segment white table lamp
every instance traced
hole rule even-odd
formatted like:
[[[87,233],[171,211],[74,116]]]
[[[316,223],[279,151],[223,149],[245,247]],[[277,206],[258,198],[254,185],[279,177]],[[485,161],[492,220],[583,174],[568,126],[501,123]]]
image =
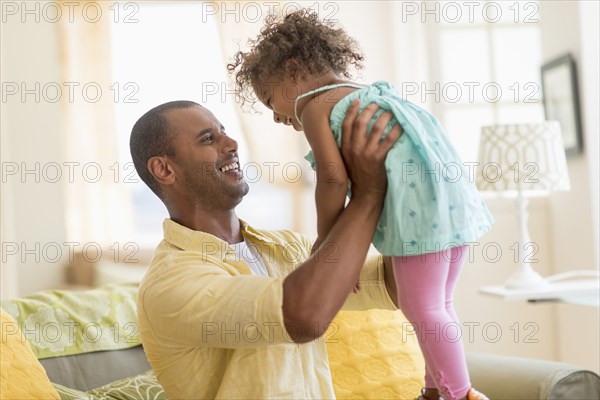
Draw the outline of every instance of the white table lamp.
[[[477,187],[482,191],[511,192],[516,194],[519,226],[520,263],[517,269],[504,284],[505,288],[518,290],[539,288],[548,285],[548,281],[535,272],[528,261],[533,255],[534,247],[531,243],[527,227],[527,195],[544,194],[555,191],[570,191],[570,183],[560,127],[558,121],[547,121],[540,123],[486,126],[482,128],[479,155],[479,166],[476,181]]]

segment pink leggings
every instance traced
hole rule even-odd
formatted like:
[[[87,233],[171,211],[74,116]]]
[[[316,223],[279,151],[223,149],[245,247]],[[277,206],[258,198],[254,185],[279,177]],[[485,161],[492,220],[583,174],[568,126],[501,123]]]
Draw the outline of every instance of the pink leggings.
[[[465,397],[471,386],[464,353],[459,322],[453,303],[453,292],[468,246],[461,246],[434,253],[411,256],[392,257],[398,292],[399,305],[404,314],[414,327],[426,363],[425,384],[427,388],[437,388],[445,400],[453,400]]]

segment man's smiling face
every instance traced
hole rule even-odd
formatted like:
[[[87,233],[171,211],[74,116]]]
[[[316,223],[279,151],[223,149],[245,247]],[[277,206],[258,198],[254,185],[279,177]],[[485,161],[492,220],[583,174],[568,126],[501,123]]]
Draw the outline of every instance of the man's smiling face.
[[[169,157],[177,178],[173,188],[190,200],[197,201],[209,207],[235,207],[248,192],[249,188],[243,177],[237,152],[238,147],[237,142],[225,133],[225,128],[208,109],[198,106],[171,110],[163,114],[168,122],[168,127],[174,154]]]

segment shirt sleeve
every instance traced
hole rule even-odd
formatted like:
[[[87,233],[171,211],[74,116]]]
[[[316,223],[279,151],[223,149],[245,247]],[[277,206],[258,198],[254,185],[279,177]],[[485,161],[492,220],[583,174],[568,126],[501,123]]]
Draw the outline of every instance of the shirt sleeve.
[[[345,311],[355,311],[373,309],[381,309],[396,310],[398,309],[390,297],[385,284],[385,278],[383,258],[380,254],[368,254],[362,269],[360,276],[360,290],[356,293],[351,293],[342,308]]]
[[[359,279],[360,285],[360,289],[357,294],[351,293],[344,304],[341,310],[348,311],[362,311],[372,309],[378,309],[399,310],[390,297],[385,284],[385,274],[384,269],[383,256],[377,252],[372,252],[367,254]],[[314,241],[306,236],[302,236],[304,245],[307,249],[311,249]]]
[[[252,348],[293,342],[287,333],[283,320],[282,306],[283,300],[283,279],[251,275],[242,275],[228,271],[226,264],[220,266],[218,260],[209,260],[202,262],[202,254],[182,254],[169,261],[162,261],[151,267],[139,292],[139,317],[145,321],[157,339],[180,347],[198,346],[224,348]]]

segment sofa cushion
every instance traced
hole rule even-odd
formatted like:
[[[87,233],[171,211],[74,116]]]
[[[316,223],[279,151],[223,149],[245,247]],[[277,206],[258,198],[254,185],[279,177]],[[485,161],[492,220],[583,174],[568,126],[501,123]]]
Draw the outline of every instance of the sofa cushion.
[[[96,397],[105,400],[137,400],[141,399],[166,400],[167,398],[162,387],[158,382],[152,370],[142,374],[128,378],[123,379],[101,387],[88,391],[87,394],[94,398]]]
[[[70,388],[53,382],[52,384],[60,396],[60,400],[97,400],[93,399],[87,394],[85,392]]]
[[[35,354],[39,359],[97,351],[122,349],[136,346],[140,344],[137,325],[135,300],[137,292],[137,284],[115,284],[96,289],[83,291],[55,290],[48,290],[18,299],[2,301],[0,305],[18,321]]]
[[[117,350],[97,352],[43,359],[41,363],[46,370],[51,381],[67,387],[85,391],[105,385],[124,377],[133,376],[151,369],[141,345],[133,348]]]
[[[424,361],[417,341],[411,326],[400,311],[376,310],[367,311],[341,311],[334,319],[324,337],[326,342],[335,394],[338,399],[413,399],[418,395],[424,379]]]
[[[1,339],[0,345],[1,349],[0,354],[0,391],[2,399],[59,399],[58,394],[51,384],[44,369],[40,364],[27,341],[20,330],[18,324],[8,313],[0,309]]]
[[[60,400],[167,400],[166,394],[161,386],[158,382],[153,372],[150,370],[140,374],[119,380],[103,386],[85,392],[73,389],[54,383],[53,384],[60,396]]]

